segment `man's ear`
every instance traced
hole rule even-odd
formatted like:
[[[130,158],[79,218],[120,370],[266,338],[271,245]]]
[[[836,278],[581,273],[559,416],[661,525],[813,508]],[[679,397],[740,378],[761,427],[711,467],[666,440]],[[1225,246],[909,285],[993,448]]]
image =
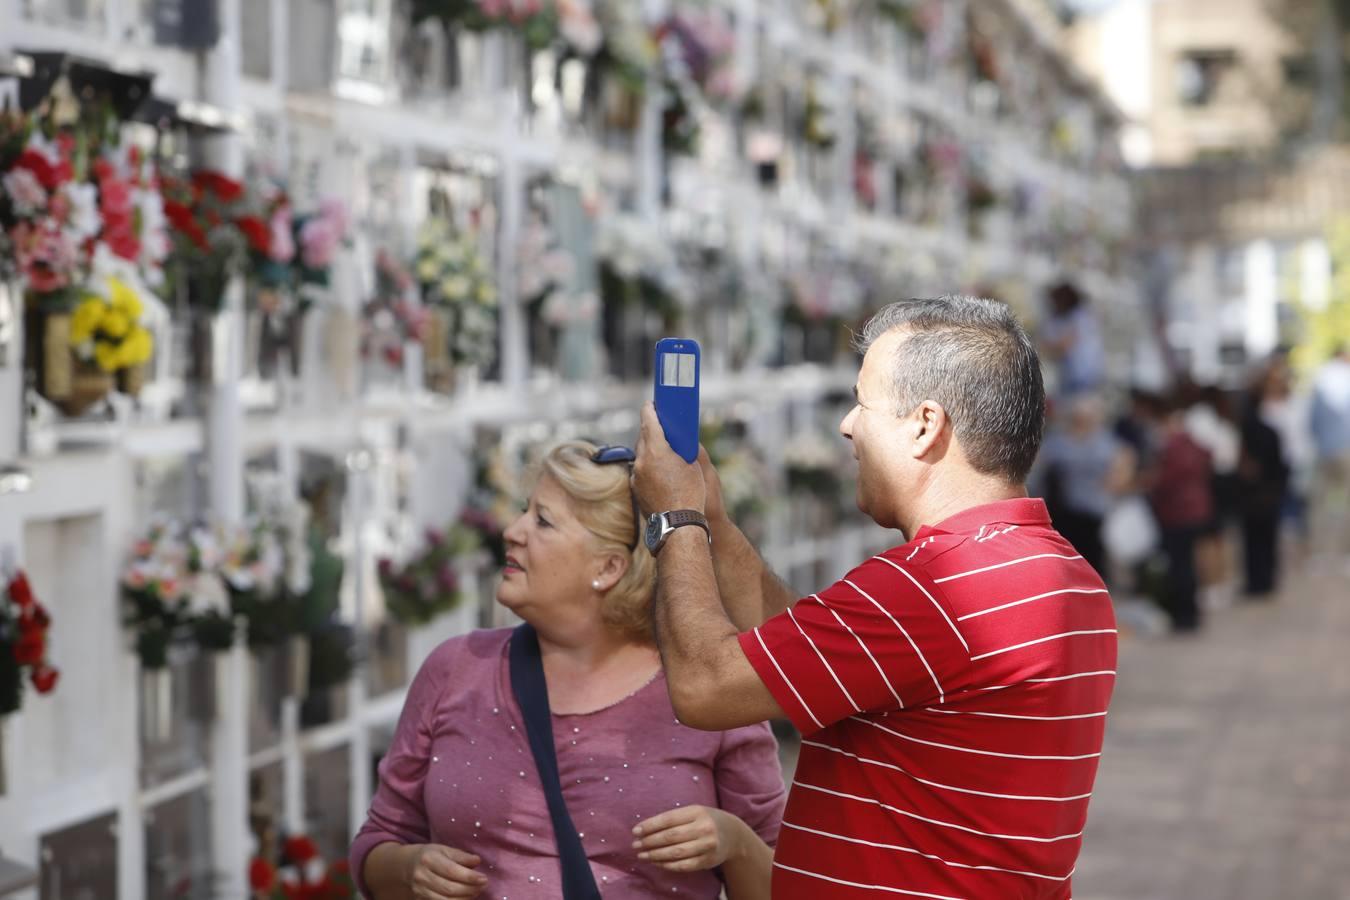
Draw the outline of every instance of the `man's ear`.
[[[932,400],[925,400],[916,409],[912,417],[913,439],[912,444],[914,458],[922,458],[948,441],[951,435],[951,423],[943,407]]]

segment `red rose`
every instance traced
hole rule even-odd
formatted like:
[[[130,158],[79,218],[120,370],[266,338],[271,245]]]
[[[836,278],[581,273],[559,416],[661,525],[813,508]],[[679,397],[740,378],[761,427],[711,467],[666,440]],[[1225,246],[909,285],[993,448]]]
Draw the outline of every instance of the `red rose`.
[[[284,843],[284,854],[287,859],[298,866],[302,866],[319,855],[317,845],[309,837],[301,835],[289,838]]]
[[[91,168],[96,180],[102,181],[114,178],[116,174],[115,170],[111,163],[103,157],[99,157],[92,162]]]
[[[11,600],[21,609],[25,609],[34,603],[31,587],[24,573],[20,570],[13,578],[8,586],[8,590]]]
[[[276,870],[270,863],[261,858],[253,858],[249,868],[249,881],[251,889],[255,892],[269,893],[274,890],[276,883]]]
[[[45,632],[40,629],[31,629],[25,632],[21,632],[18,639],[13,646],[13,657],[19,666],[35,666],[41,663],[45,648]]]
[[[56,668],[44,665],[37,665],[30,674],[30,681],[39,694],[47,694],[54,690],[59,679],[59,672]]]
[[[251,216],[245,216],[236,220],[236,225],[245,236],[252,248],[260,254],[266,254],[270,247],[270,232],[267,224],[257,217]]]

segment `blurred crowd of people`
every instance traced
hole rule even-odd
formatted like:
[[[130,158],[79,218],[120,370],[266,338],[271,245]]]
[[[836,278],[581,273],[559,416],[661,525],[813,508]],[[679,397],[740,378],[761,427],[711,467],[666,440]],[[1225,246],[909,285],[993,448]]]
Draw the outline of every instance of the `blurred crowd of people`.
[[[1350,344],[1341,347],[1309,377],[1298,379],[1283,348],[1256,364],[1243,385],[1236,387],[1177,380],[1164,391],[1133,388],[1123,394],[1107,382],[1101,336],[1091,307],[1074,285],[1063,283],[1049,291],[1050,313],[1040,335],[1043,355],[1054,369],[1049,425],[1031,487],[1047,501],[1055,525],[1119,596],[1147,597],[1161,606],[1174,633],[1193,633],[1201,628],[1205,611],[1230,604],[1239,596],[1250,601],[1270,601],[1279,595],[1283,567],[1292,563],[1335,566],[1339,574],[1350,577]]]

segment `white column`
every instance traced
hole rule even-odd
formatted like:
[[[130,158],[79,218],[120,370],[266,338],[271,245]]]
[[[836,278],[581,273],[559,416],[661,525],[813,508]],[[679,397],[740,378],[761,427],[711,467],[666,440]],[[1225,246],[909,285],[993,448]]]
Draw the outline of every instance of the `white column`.
[[[1212,245],[1204,245],[1192,252],[1189,262],[1189,276],[1184,283],[1190,294],[1189,300],[1192,313],[1188,335],[1191,351],[1191,366],[1193,378],[1202,383],[1214,380],[1221,370],[1220,359],[1221,328],[1219,314],[1220,302],[1216,255]]]
[[[663,173],[662,121],[665,101],[665,92],[660,85],[649,82],[646,88],[635,143],[636,172],[638,197],[637,212],[641,217],[651,222],[657,221],[661,210],[661,196]]]
[[[501,376],[504,386],[515,389],[523,388],[528,379],[530,365],[525,317],[518,298],[517,251],[520,243],[521,223],[525,198],[525,168],[522,160],[511,150],[509,140],[502,162],[500,189],[501,228],[498,258],[498,287],[499,291]]]
[[[1249,358],[1257,359],[1271,352],[1278,342],[1277,300],[1278,294],[1276,256],[1273,244],[1268,240],[1256,240],[1247,245],[1245,260],[1245,344]]]
[[[1313,238],[1306,241],[1301,248],[1301,273],[1300,300],[1311,309],[1320,310],[1325,308],[1330,300],[1332,284],[1332,262],[1326,241],[1322,238]]]
[[[217,659],[217,718],[212,735],[211,820],[212,863],[217,874],[216,893],[227,898],[246,895],[248,804],[247,747],[249,659],[242,638],[237,646]],[[244,288],[236,278],[229,285],[215,335],[216,367],[211,388],[207,428],[211,513],[222,522],[235,522],[242,518],[244,505],[242,428],[243,424],[238,384],[243,368],[244,318]],[[219,0],[220,36],[217,46],[203,54],[201,99],[233,113],[240,108],[240,0]],[[243,146],[238,135],[228,134],[209,139],[204,149],[207,164],[234,178],[244,174]]]

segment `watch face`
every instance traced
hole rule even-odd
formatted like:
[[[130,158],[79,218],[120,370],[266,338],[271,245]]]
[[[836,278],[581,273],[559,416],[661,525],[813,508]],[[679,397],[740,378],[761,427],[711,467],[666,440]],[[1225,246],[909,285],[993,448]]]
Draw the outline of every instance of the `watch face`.
[[[654,552],[659,546],[663,528],[662,516],[658,513],[654,513],[648,519],[644,535],[644,542],[648,549]]]

